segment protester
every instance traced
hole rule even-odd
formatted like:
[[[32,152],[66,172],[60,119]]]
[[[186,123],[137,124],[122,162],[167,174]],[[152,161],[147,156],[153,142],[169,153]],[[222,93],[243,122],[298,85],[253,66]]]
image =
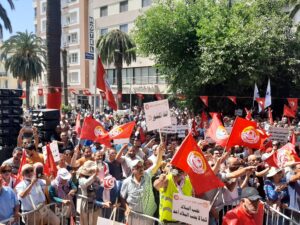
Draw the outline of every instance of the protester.
[[[43,154],[37,152],[36,149],[35,145],[32,143],[30,143],[24,146],[23,147],[26,153],[26,163],[33,165],[35,163],[39,162],[43,164],[44,163],[44,159]]]
[[[12,170],[12,174],[17,175],[19,169],[20,163],[20,161],[22,157],[22,153],[23,149],[20,147],[15,147],[12,154],[12,157],[3,162],[2,165],[7,165],[11,166]]]
[[[19,203],[16,195],[14,191],[10,187],[2,185],[4,181],[2,176],[0,173],[0,224],[8,222],[12,222],[9,224],[13,225],[17,225],[19,221]]]
[[[238,206],[231,210],[227,212],[223,219],[223,221],[222,225],[262,225],[263,223],[263,207],[261,203],[260,202],[261,197],[256,189],[252,187],[247,187],[242,190],[241,198],[242,198],[241,202]]]
[[[2,176],[3,182],[3,186],[5,186],[9,187],[13,189],[15,187],[16,181],[16,176],[12,174],[12,167],[6,164],[7,165],[4,165],[0,166],[0,173]]]

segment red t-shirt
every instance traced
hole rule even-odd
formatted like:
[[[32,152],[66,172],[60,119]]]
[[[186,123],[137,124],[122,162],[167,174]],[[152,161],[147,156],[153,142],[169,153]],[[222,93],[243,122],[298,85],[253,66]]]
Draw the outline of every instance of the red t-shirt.
[[[253,215],[248,214],[242,206],[242,204],[227,212],[225,216],[223,217],[223,221],[222,225],[262,225],[263,223],[263,216],[264,212],[263,205],[262,203],[259,203],[258,210],[257,214]]]

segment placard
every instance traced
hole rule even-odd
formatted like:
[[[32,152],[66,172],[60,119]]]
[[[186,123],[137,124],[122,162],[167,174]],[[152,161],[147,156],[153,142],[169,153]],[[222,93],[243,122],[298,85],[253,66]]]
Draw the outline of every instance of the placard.
[[[192,197],[185,196],[178,193],[173,194],[173,204],[172,215],[172,219],[182,222],[186,224],[197,225],[208,225],[209,221],[210,202],[208,201]]]
[[[270,126],[268,131],[271,136],[270,138],[272,141],[275,140],[282,143],[286,143],[288,141],[289,133],[289,128],[275,127]]]
[[[50,149],[52,153],[54,161],[57,162],[61,161],[60,160],[60,155],[58,146],[57,141],[53,141],[49,146],[50,146]],[[44,158],[44,160],[47,160],[47,151],[46,146],[44,146],[42,147],[42,151]]]
[[[144,103],[144,107],[146,120],[147,130],[149,131],[162,128],[171,125],[171,117],[169,107],[169,103],[167,99],[165,100],[156,101],[154,102]]]

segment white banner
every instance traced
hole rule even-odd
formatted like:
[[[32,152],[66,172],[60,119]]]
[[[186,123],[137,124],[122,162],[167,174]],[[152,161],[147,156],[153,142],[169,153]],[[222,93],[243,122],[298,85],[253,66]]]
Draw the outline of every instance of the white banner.
[[[195,225],[208,225],[209,221],[210,202],[205,200],[199,199],[192,197],[185,196],[178,193],[175,193],[173,197],[172,219],[182,222],[186,224]]]
[[[282,143],[286,143],[288,139],[289,133],[289,128],[276,127],[270,126],[268,131],[271,135],[270,139],[273,140],[274,140],[278,141]]]
[[[51,151],[55,162],[59,162],[60,160],[60,155],[58,146],[57,141],[52,141],[54,142],[50,143],[50,149]],[[43,154],[45,162],[47,159],[47,153],[46,146],[43,146],[42,149]]]
[[[171,117],[170,113],[168,100],[161,100],[159,101],[152,102],[146,103],[144,103],[144,107],[146,120],[147,130],[149,131],[162,128],[171,125]]]

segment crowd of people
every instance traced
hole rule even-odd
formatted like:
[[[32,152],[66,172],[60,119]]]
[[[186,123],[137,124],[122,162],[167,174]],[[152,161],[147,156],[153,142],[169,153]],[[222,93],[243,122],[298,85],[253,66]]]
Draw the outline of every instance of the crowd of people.
[[[222,224],[226,225],[243,224],[263,225],[261,201],[280,211],[284,209],[300,211],[300,163],[295,162],[286,164],[283,168],[271,167],[265,160],[267,155],[274,152],[287,143],[274,141],[267,150],[251,149],[241,146],[236,146],[228,151],[212,142],[207,142],[205,133],[211,121],[208,115],[193,115],[186,109],[180,110],[175,107],[171,108],[172,115],[176,120],[176,124],[188,125],[212,170],[225,185],[223,189],[214,189],[200,195],[196,195],[187,173],[169,163],[185,137],[180,138],[175,134],[160,134],[156,131],[147,132],[144,110],[135,106],[132,112],[124,112],[120,115],[107,111],[103,113],[97,112],[92,116],[99,121],[107,131],[116,126],[132,121],[136,121],[136,126],[128,143],[118,144],[114,143],[109,147],[91,140],[82,140],[75,129],[76,111],[65,115],[61,115],[60,123],[56,129],[56,133],[51,136],[51,141],[57,141],[60,155],[60,159],[56,166],[58,171],[55,177],[44,175],[44,156],[41,148],[48,143],[41,142],[38,130],[33,126],[28,132],[28,127],[21,129],[11,158],[3,162],[0,168],[0,222],[12,218],[9,224],[18,224],[20,220],[27,224],[39,224],[43,221],[53,225],[61,224],[61,219],[54,210],[45,206],[50,203],[55,203],[65,217],[68,224],[72,224],[79,216],[81,225],[95,225],[99,216],[109,218],[114,209],[118,208],[121,213],[115,219],[131,224],[153,224],[151,217],[156,218],[163,224],[183,224],[172,218],[173,194],[178,193],[210,201],[212,205],[209,215],[209,225]],[[276,121],[272,124],[258,117],[257,121],[262,126],[286,127],[298,134],[300,126],[297,120],[292,120],[289,125],[287,117]],[[234,118],[223,116],[224,126],[232,126]],[[26,154],[26,163],[19,169],[24,150]],[[91,113],[85,111],[80,113],[82,120]],[[30,123],[29,113],[24,120]],[[295,151],[299,154],[299,149],[296,143]],[[295,216],[295,221],[300,221],[300,217]]]

